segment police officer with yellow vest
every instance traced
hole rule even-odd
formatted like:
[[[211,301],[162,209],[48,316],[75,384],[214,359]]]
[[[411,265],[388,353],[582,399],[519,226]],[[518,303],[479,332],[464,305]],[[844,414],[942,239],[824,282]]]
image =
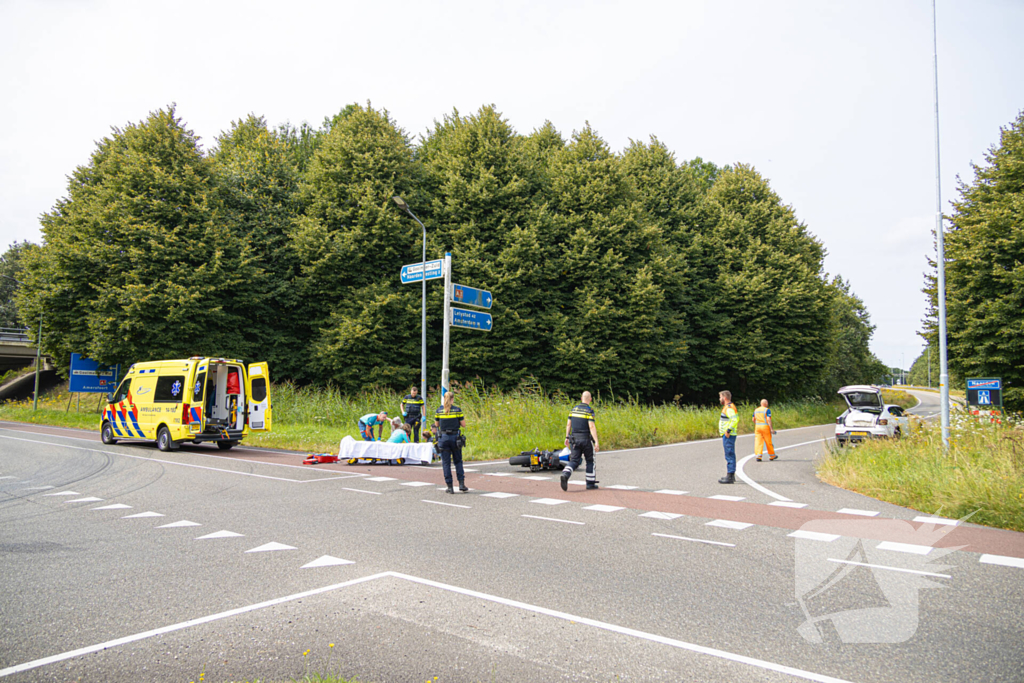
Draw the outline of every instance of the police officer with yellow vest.
[[[423,418],[424,399],[418,396],[417,388],[414,386],[410,388],[410,393],[404,397],[400,404],[400,407],[405,423],[410,426],[413,434],[413,441],[419,443],[420,426]]]
[[[727,475],[717,481],[722,484],[732,484],[735,480],[736,458],[735,444],[738,431],[739,417],[737,410],[731,399],[731,391],[724,390],[719,393],[720,402],[723,407],[719,424],[719,431],[722,438],[727,466]]]
[[[444,394],[441,406],[436,409],[434,426],[437,440],[437,449],[441,457],[443,472],[447,488],[447,493],[454,494],[451,466],[453,460],[460,491],[466,493],[469,489],[465,486],[462,456],[462,446],[464,442],[459,429],[466,426],[464,415],[461,409],[453,403],[454,397],[453,392],[449,391]]]
[[[562,472],[560,479],[560,485],[563,491],[567,490],[569,480],[574,470],[578,468],[585,457],[586,463],[586,489],[598,489],[596,475],[595,452],[599,452],[599,446],[594,411],[590,405],[592,397],[589,391],[584,391],[581,397],[581,403],[576,405],[571,411],[566,424],[566,433],[565,444],[571,448],[569,462]]]

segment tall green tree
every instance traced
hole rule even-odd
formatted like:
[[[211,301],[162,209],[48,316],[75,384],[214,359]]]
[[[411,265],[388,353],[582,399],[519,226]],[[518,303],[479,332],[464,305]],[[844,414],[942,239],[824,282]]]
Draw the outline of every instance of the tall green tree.
[[[304,211],[289,233],[300,262],[299,291],[309,306],[313,338],[311,364],[321,379],[328,379],[349,390],[371,386],[408,384],[418,376],[419,338],[412,331],[418,328],[418,297],[397,282],[401,265],[419,259],[420,233],[392,204],[392,196],[401,195],[415,205],[419,173],[408,138],[387,114],[369,106],[356,108],[332,126],[312,159],[299,189]]]
[[[99,142],[88,164],[76,169],[69,180],[68,195],[41,219],[45,245],[26,259],[26,287],[19,293],[18,304],[23,315],[33,318],[44,312],[44,349],[63,367],[74,351],[108,364],[200,354],[246,356],[246,341],[236,332],[245,325],[245,291],[254,274],[250,246],[222,223],[212,186],[211,167],[200,151],[197,137],[181,123],[173,106],[153,112],[145,121],[118,129]]]
[[[832,396],[841,386],[853,384],[872,384],[880,382],[889,370],[871,351],[869,344],[875,328],[870,321],[870,316],[862,300],[852,292],[849,283],[837,275],[829,284],[829,316],[827,345],[823,349],[824,368],[818,393],[824,396]]]
[[[17,328],[31,324],[19,316],[15,296],[20,286],[17,282],[22,280],[24,268],[23,262],[26,254],[40,247],[28,241],[14,241],[0,257],[0,327]]]
[[[1001,130],[1000,142],[989,149],[983,165],[973,165],[975,180],[970,184],[960,181],[950,228],[945,239],[946,255],[946,296],[950,369],[963,377],[982,376],[1000,376],[1007,385],[1003,402],[1012,409],[1024,409],[1024,114],[1023,110],[1015,120]],[[936,338],[935,318],[931,316],[926,325],[926,338]],[[931,291],[933,310],[935,305],[934,284],[932,279],[925,289]]]

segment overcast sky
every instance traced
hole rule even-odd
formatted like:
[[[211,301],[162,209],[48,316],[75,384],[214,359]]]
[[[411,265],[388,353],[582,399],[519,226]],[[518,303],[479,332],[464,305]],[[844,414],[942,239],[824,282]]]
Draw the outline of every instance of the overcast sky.
[[[917,335],[926,305],[921,290],[936,208],[931,0],[765,0],[564,2],[558,0],[337,2],[117,2],[0,0],[0,250],[16,240],[41,241],[38,218],[66,193],[67,176],[114,127],[144,119],[149,112],[175,102],[179,116],[210,146],[219,133],[249,112],[264,116],[270,124],[311,122],[314,126],[352,101],[384,108],[415,138],[453,108],[467,114],[493,102],[516,130],[526,134],[550,119],[566,138],[588,121],[617,152],[631,140],[658,136],[682,161],[698,156],[721,165],[744,161],[754,166],[827,248],[826,271],[848,279],[878,326],[871,347],[885,363],[908,366],[924,347]],[[942,199],[948,213],[959,173],[965,180],[1024,105],[1024,0],[937,0]]]

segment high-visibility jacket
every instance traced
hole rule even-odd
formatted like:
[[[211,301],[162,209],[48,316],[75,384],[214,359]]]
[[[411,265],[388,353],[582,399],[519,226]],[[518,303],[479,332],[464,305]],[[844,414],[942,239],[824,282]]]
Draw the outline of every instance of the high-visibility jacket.
[[[754,410],[753,416],[755,425],[767,425],[771,414],[770,408],[764,407],[759,407]]]
[[[724,408],[720,416],[719,429],[720,435],[725,435],[726,431],[729,431],[731,435],[735,436],[738,432],[739,417],[738,412],[734,404],[730,402]]]

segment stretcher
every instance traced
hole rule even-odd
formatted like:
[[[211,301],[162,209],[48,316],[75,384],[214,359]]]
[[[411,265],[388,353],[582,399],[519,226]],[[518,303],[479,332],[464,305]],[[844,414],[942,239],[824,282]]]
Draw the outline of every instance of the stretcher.
[[[430,464],[434,457],[434,443],[398,443],[357,441],[352,436],[347,436],[342,439],[339,448],[338,459],[352,465],[363,463],[368,464],[377,464],[400,465],[408,463],[413,464]]]

